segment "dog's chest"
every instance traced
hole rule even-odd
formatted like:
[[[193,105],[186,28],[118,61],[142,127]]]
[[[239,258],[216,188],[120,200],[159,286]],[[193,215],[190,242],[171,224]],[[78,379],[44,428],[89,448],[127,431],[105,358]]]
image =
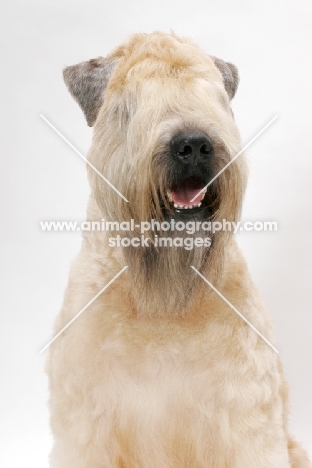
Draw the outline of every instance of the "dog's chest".
[[[222,452],[233,444],[252,423],[261,429],[266,428],[267,418],[260,407],[269,403],[273,394],[277,393],[273,376],[275,369],[265,353],[249,353],[250,345],[245,343],[250,339],[245,333],[245,328],[234,330],[231,322],[212,320],[199,326],[180,326],[173,324],[157,326],[154,322],[128,322],[112,315],[99,326],[100,321],[96,315],[81,317],[80,332],[76,335],[74,326],[64,338],[63,358],[67,364],[67,372],[59,374],[60,369],[51,369],[62,383],[57,401],[58,413],[66,419],[69,426],[81,418],[92,439],[109,445],[113,440],[116,445],[116,452],[134,460],[133,466],[138,466],[136,457],[142,448],[143,439],[149,458],[153,453],[176,459],[176,466],[207,466],[206,462],[200,465],[194,462],[198,457],[211,461],[216,447],[223,447]],[[203,441],[204,453],[198,455],[196,445]],[[76,350],[75,354],[68,355],[68,347]],[[152,466],[169,466],[168,462],[160,465],[155,462]]]
[[[189,425],[203,424],[206,428],[219,426],[220,418],[226,426],[228,424],[231,411],[243,413],[248,407],[252,408],[255,402],[265,398],[263,385],[257,386],[257,380],[268,378],[265,366],[257,366],[248,361],[248,357],[237,351],[238,344],[236,339],[232,342],[220,332],[216,336],[216,324],[210,326],[208,322],[205,326],[191,329],[175,327],[156,327],[152,329],[145,327],[132,327],[130,334],[124,327],[117,329],[103,341],[99,352],[101,357],[99,363],[103,380],[99,385],[115,410],[125,420],[126,415],[131,424],[146,425],[147,430],[165,423],[177,428],[181,422],[187,420]]]

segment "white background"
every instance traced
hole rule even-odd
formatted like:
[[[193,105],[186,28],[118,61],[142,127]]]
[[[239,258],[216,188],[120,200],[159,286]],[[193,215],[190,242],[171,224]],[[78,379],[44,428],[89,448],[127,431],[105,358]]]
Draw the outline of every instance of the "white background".
[[[0,353],[1,365],[0,468],[46,468],[51,444],[47,404],[47,381],[43,372],[44,356],[37,353],[51,339],[51,326],[61,304],[70,262],[80,247],[80,235],[72,233],[42,233],[39,226],[39,220],[83,219],[89,190],[84,162],[38,117],[42,112],[85,154],[90,144],[91,134],[77,105],[70,97],[62,81],[62,67],[107,53],[133,32],[171,31],[194,38],[207,52],[235,63],[240,70],[241,82],[233,106],[243,142],[247,143],[276,113],[280,117],[248,150],[250,177],[243,215],[245,220],[277,220],[279,228],[277,233],[247,233],[239,235],[239,241],[246,256],[253,276],[263,295],[274,324],[279,348],[291,389],[290,428],[312,453],[312,339],[311,280],[312,276],[311,233],[312,164],[311,147],[311,48],[311,17],[310,2],[302,0],[291,2],[264,0],[260,2],[220,0],[196,0],[181,3],[176,0],[93,1],[29,0],[7,3],[1,14],[1,110],[2,160],[1,171],[1,320]]]

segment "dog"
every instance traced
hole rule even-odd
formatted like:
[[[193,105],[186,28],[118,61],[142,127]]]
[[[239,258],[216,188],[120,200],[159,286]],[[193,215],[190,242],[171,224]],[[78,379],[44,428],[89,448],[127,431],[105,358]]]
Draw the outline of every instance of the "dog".
[[[64,77],[67,87],[84,112],[88,125],[94,127],[93,141],[88,156],[88,176],[91,189],[86,219],[93,227],[102,222],[109,229],[84,231],[81,251],[71,267],[64,303],[54,325],[55,334],[72,322],[51,345],[47,362],[50,390],[51,427],[55,441],[51,456],[52,468],[312,468],[303,448],[289,436],[287,426],[287,386],[278,354],[274,350],[274,334],[260,296],[250,277],[246,263],[230,230],[207,231],[207,223],[239,221],[248,172],[244,155],[234,158],[241,151],[241,141],[230,104],[236,92],[239,79],[236,67],[204,52],[190,40],[157,32],[151,34],[136,34],[106,57],[101,57],[64,69]],[[241,313],[245,320],[234,312],[233,307]]]

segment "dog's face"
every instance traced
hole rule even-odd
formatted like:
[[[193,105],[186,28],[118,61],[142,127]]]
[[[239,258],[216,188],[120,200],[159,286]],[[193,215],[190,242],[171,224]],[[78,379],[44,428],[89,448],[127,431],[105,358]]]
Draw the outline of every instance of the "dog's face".
[[[91,170],[89,174],[92,189],[105,217],[112,220],[124,220],[132,217],[139,220],[154,218],[159,220],[177,217],[184,219],[215,219],[218,214],[230,220],[238,219],[241,199],[223,196],[224,192],[243,192],[245,183],[243,163],[236,162],[205,189],[204,188],[222,169],[240,149],[240,140],[230,106],[230,100],[235,94],[238,83],[238,73],[233,65],[207,55],[191,42],[158,33],[149,35],[134,35],[127,44],[118,48],[108,58],[99,58],[65,69],[64,76],[69,89],[84,110],[88,123],[95,127],[93,144],[89,154],[90,161],[129,201],[128,205]],[[222,211],[221,200],[228,200]]]
[[[222,171],[240,149],[240,138],[229,103],[236,91],[238,83],[238,75],[235,67],[205,53],[190,41],[159,33],[136,35],[106,58],[99,58],[65,69],[64,73],[65,81],[71,93],[82,107],[90,126],[94,126],[93,142],[88,157],[91,163],[128,199],[128,204],[92,169],[88,169],[92,195],[106,220],[121,222],[134,219],[136,223],[153,219],[160,222],[171,219],[190,221],[217,220],[236,221],[239,217],[246,180],[246,171],[243,157],[239,158]],[[177,249],[125,249],[124,256],[132,272],[138,294],[145,298],[146,306],[138,307],[142,310],[153,310],[149,293],[150,284],[154,284],[154,303],[155,309],[160,301],[167,302],[165,309],[171,311],[180,303],[179,310],[193,291],[195,279],[188,279],[190,264],[202,271],[208,260],[222,265],[223,248],[230,234],[219,232],[213,236],[210,250],[203,246],[190,252]],[[175,295],[171,291],[161,273],[169,268],[180,277]],[[141,233],[135,230],[124,234],[133,237]],[[153,241],[155,233],[144,233]],[[204,237],[207,233],[202,231],[196,234]],[[217,274],[218,268],[214,266],[213,271]],[[186,233],[178,234],[187,237]]]

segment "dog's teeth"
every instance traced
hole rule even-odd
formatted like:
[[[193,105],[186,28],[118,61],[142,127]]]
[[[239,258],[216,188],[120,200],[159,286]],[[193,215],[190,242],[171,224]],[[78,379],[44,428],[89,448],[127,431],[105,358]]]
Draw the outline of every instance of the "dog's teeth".
[[[202,203],[200,201],[200,203],[192,205],[185,205],[174,203],[174,208],[181,209],[191,209],[200,207]]]

